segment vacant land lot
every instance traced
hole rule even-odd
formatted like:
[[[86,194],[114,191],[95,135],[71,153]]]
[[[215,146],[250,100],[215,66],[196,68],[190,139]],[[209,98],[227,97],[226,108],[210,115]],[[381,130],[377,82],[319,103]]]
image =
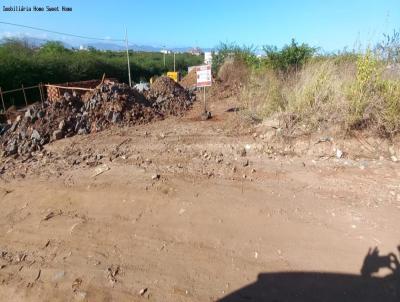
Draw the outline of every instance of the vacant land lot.
[[[394,253],[399,242],[400,192],[398,164],[384,158],[356,160],[335,157],[329,147],[326,156],[290,153],[277,149],[258,135],[231,135],[226,122],[236,113],[230,109],[236,105],[231,99],[210,104],[215,118],[205,122],[198,119],[200,104],[182,118],[171,118],[151,124],[126,128],[116,128],[99,133],[59,140],[46,146],[52,157],[45,156],[27,164],[23,162],[10,163],[0,180],[0,296],[6,301],[216,301],[255,281],[259,273],[294,272],[320,272],[359,275],[368,248],[378,245],[382,254]],[[250,295],[237,295],[234,301],[260,301]],[[275,301],[285,300],[278,291]]]

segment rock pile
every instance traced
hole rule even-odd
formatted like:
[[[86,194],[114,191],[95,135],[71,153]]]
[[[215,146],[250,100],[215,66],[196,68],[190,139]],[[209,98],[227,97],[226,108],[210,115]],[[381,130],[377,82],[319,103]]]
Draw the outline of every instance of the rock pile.
[[[109,82],[101,85],[96,89],[81,96],[75,94],[65,93],[59,100],[52,102],[48,101],[43,104],[35,104],[29,107],[24,115],[18,115],[13,122],[9,121],[4,124],[0,124],[0,144],[4,156],[30,154],[35,151],[41,150],[44,145],[51,141],[79,134],[86,134],[103,130],[114,124],[121,125],[130,125],[147,123],[168,115],[180,115],[189,108],[194,100],[194,96],[190,95],[186,90],[172,81],[172,84],[161,77],[146,96],[135,89],[124,84]]]
[[[181,115],[190,108],[192,104],[195,99],[195,94],[187,90],[170,78],[165,76],[157,78],[151,86],[149,91],[147,95],[149,99],[153,102],[153,106],[159,111],[166,115]]]

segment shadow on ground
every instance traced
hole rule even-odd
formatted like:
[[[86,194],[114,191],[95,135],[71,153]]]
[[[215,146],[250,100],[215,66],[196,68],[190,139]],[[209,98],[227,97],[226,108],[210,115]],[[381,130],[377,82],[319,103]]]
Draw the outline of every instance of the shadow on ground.
[[[377,248],[369,250],[364,260],[360,275],[332,273],[310,272],[287,272],[265,273],[259,274],[257,281],[247,286],[232,293],[218,301],[222,302],[245,301],[272,301],[276,302],[287,301],[298,301],[305,302],[320,301],[329,302],[360,301],[364,302],[375,301],[400,301],[400,268],[399,261],[395,254],[391,253],[387,255],[379,255],[379,250]],[[372,275],[383,268],[390,270],[390,273],[384,277],[376,277]]]

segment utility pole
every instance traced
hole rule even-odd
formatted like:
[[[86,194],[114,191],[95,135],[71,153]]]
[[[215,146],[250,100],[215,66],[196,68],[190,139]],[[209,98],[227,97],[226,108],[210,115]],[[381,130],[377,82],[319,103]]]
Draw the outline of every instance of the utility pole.
[[[174,63],[174,73],[176,70],[175,57],[175,52],[173,53]]]
[[[167,46],[163,45],[163,57],[164,69],[166,65],[166,47]]]
[[[127,60],[128,68],[128,72],[129,86],[132,87],[131,77],[130,66],[129,52],[128,47],[128,42],[127,29],[125,26],[125,34],[126,50]]]

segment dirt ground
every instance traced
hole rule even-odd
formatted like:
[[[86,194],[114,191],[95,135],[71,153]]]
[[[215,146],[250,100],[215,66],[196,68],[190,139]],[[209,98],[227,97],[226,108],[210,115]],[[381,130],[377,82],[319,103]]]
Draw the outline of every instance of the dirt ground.
[[[0,301],[219,301],[259,301],[264,300],[240,294],[230,300],[229,295],[257,281],[259,274],[283,272],[310,272],[359,275],[368,248],[378,246],[382,255],[397,251],[400,240],[400,164],[384,159],[353,159],[294,154],[272,151],[265,140],[255,135],[232,135],[225,125],[234,113],[232,100],[211,103],[211,110],[215,116],[211,121],[197,120],[200,104],[183,118],[173,118],[147,125],[128,128],[116,128],[99,133],[65,139],[47,145],[44,158],[28,162],[6,162],[7,169],[0,179]],[[379,271],[379,277],[390,272],[386,269]],[[277,297],[274,301],[294,301]]]

